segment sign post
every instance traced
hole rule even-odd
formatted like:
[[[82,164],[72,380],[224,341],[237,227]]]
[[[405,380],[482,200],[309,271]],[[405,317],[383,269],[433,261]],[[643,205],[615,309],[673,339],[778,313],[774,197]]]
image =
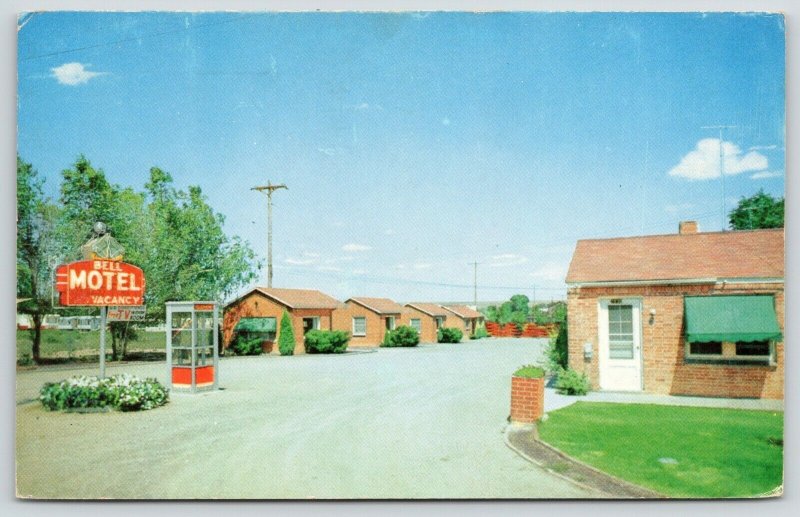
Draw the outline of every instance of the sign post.
[[[100,374],[100,379],[105,378],[105,344],[106,322],[107,310],[106,306],[101,306],[100,309],[101,322],[100,325],[100,352],[99,356]]]

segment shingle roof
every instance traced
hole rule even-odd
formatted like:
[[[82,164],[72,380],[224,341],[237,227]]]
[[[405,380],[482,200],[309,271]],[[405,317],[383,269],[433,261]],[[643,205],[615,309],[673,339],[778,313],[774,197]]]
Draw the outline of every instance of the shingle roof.
[[[438,316],[442,316],[446,317],[448,315],[448,311],[447,311],[440,306],[436,304],[430,303],[419,303],[415,302],[406,304],[407,307],[411,307],[416,309],[424,313],[434,317]]]
[[[782,229],[646,236],[623,238],[580,240],[576,246],[566,279],[566,283],[630,281],[759,278],[784,278],[784,233]]]
[[[385,298],[354,297],[347,300],[347,302],[351,302],[351,301],[369,309],[378,314],[399,314],[403,313],[403,307],[397,303],[389,299]]]
[[[450,306],[441,306],[445,309],[450,311],[463,319],[478,318],[484,317],[483,314],[464,305],[452,305]]]
[[[341,306],[341,302],[317,290],[276,288],[258,287],[255,290],[292,309],[334,309]]]

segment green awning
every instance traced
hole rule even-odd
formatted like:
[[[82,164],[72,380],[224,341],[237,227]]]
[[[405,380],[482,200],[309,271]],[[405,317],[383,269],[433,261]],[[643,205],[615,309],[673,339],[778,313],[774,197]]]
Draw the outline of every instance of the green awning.
[[[277,322],[276,318],[268,317],[244,317],[246,318],[241,318],[234,328],[235,331],[244,332],[264,332],[266,333],[271,332],[273,333],[277,331]]]
[[[750,295],[748,296],[708,296],[684,297],[686,340],[690,342],[749,342],[767,340],[781,340],[782,336],[775,312],[773,295]]]

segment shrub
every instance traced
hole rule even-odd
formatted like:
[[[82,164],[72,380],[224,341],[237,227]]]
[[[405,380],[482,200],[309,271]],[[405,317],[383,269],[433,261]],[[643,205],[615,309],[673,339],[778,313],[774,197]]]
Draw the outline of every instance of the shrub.
[[[540,367],[532,365],[525,365],[516,370],[513,375],[517,377],[536,379],[543,378],[545,373],[544,369]]]
[[[489,335],[484,325],[477,327],[475,331],[470,337],[471,340],[480,339],[489,337]]]
[[[259,337],[251,337],[244,334],[239,334],[235,340],[232,347],[233,352],[237,355],[260,355],[262,352],[262,347],[263,339]]]
[[[306,333],[304,343],[306,352],[311,354],[318,353],[324,354],[335,353],[343,353],[346,349],[350,338],[349,333],[343,331],[311,330]]]
[[[549,369],[552,371],[557,371],[568,368],[568,333],[567,322],[565,321],[559,325],[558,333],[551,335],[548,347],[546,353]]]
[[[98,408],[111,407],[123,411],[149,410],[165,404],[168,400],[168,390],[155,379],[149,378],[143,380],[137,377],[124,374],[105,378],[79,376],[69,378],[58,383],[46,383],[40,391],[39,399],[44,407],[49,410],[63,410],[81,408]]]
[[[590,389],[590,384],[587,376],[583,373],[579,373],[571,369],[561,369],[558,374],[555,385],[558,393],[570,395],[585,395]]]
[[[35,364],[31,356],[31,354],[27,353],[23,353],[17,360],[17,365],[20,366],[31,366]]]
[[[408,326],[400,326],[393,330],[387,332],[380,346],[385,347],[413,347],[419,344],[420,339],[418,331],[412,327]]]
[[[463,333],[460,329],[454,328],[443,328],[445,327],[439,329],[437,333],[437,341],[440,343],[459,343],[463,337]]]
[[[293,355],[295,346],[295,338],[293,329],[291,319],[287,311],[284,310],[280,323],[280,331],[278,341],[278,346],[280,355]]]

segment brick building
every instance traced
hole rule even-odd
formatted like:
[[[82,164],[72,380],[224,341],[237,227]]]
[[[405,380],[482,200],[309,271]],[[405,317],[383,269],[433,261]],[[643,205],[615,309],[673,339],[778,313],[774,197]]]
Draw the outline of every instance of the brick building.
[[[276,344],[280,334],[280,320],[284,311],[288,312],[291,319],[295,337],[295,354],[304,353],[304,336],[307,331],[313,329],[332,330],[332,313],[343,304],[339,301],[317,290],[269,288],[257,287],[227,305],[224,310],[223,321],[223,342],[225,349],[231,345],[237,331],[244,329],[251,331],[256,328],[265,339],[264,348],[265,352],[277,352]]]
[[[472,335],[478,327],[484,324],[485,318],[483,314],[465,305],[441,306],[454,316],[447,319],[445,326],[458,328],[463,332],[465,337]]]
[[[349,346],[355,347],[366,346],[379,346],[388,330],[393,330],[401,324],[401,318],[404,311],[403,307],[390,299],[381,298],[355,297],[346,300],[343,306],[335,310],[333,314],[333,329],[350,332],[351,336]]]
[[[420,343],[436,343],[438,329],[445,326],[448,322],[448,315],[453,316],[450,312],[446,310],[439,305],[431,303],[422,303],[414,302],[405,305],[406,312],[405,317],[408,325],[417,329],[420,334]]]
[[[570,367],[588,375],[594,389],[617,391],[640,391],[661,394],[780,399],[784,396],[784,360],[782,336],[784,325],[784,235],[782,229],[699,233],[695,222],[682,222],[678,234],[578,241],[567,275]]]

